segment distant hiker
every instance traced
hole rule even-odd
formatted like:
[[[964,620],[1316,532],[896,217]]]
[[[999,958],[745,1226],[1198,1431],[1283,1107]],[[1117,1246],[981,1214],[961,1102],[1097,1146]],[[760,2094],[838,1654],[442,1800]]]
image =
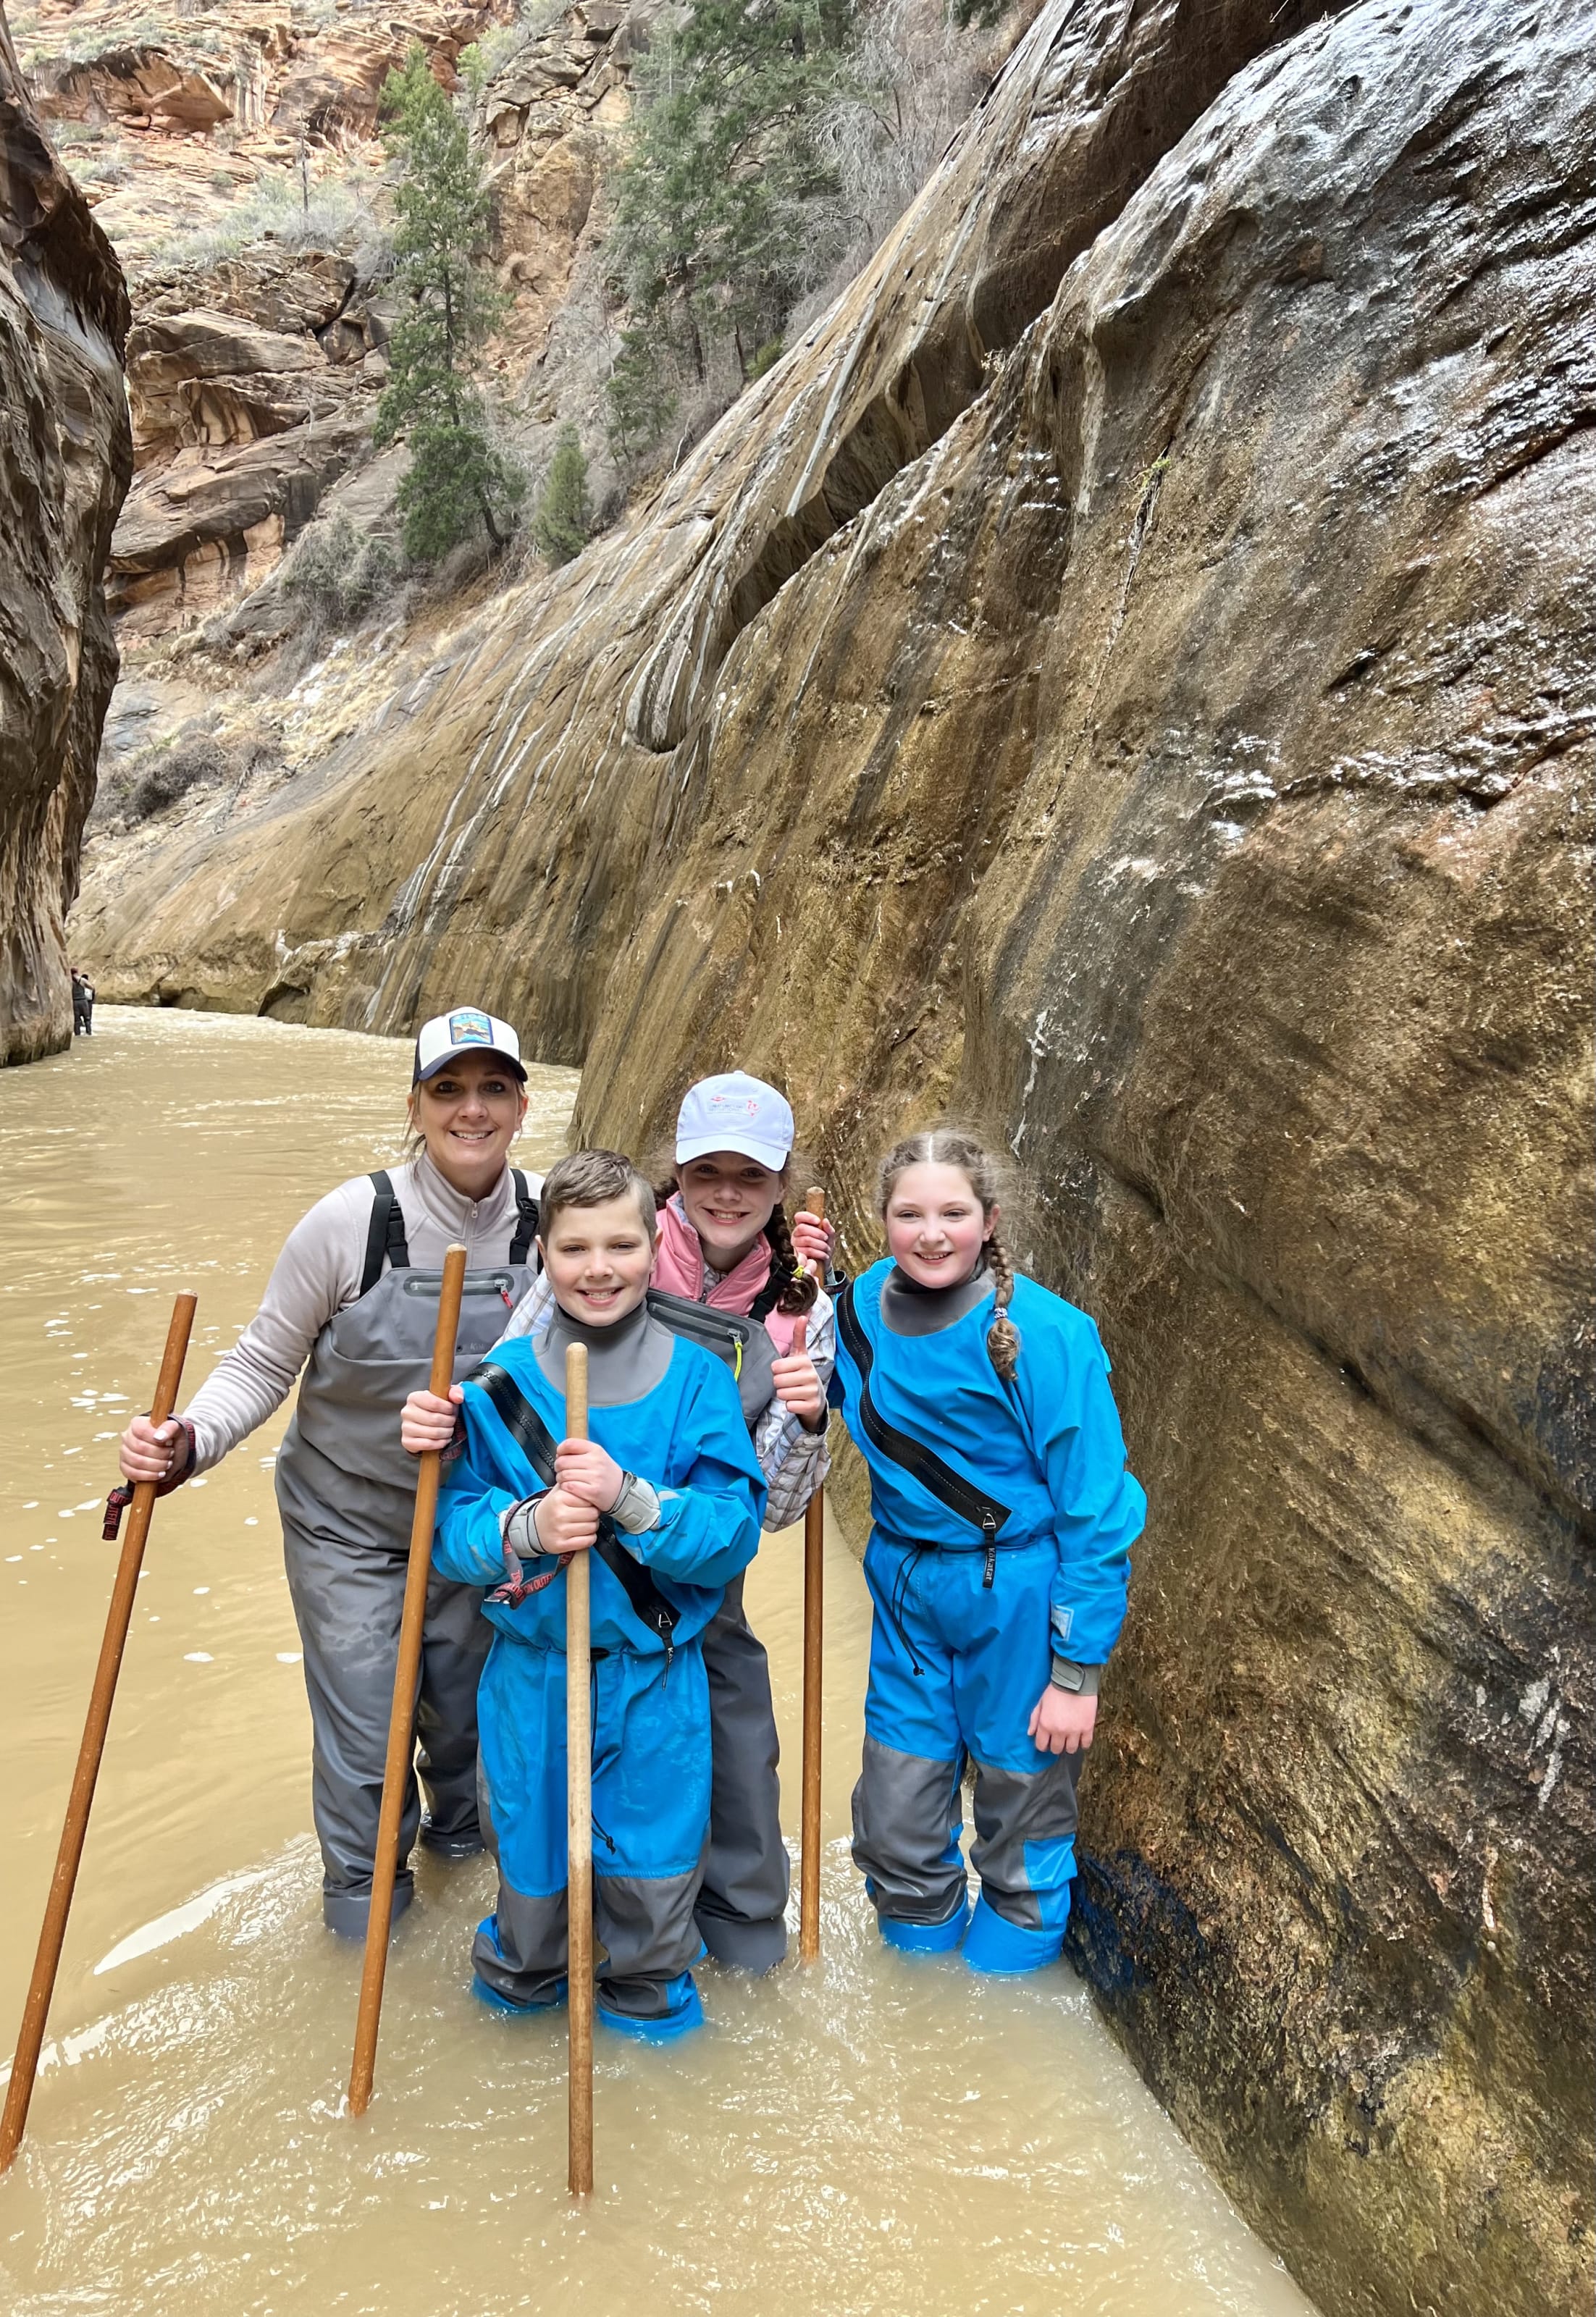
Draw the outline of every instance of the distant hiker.
[[[586,1150],[559,1162],[543,1183],[540,1248],[551,1296],[533,1331],[501,1346],[462,1386],[461,1451],[445,1469],[434,1567],[462,1586],[494,1586],[483,1606],[494,1635],[480,1688],[481,1772],[499,1878],[497,1909],[478,1928],[471,1955],[478,1992],[505,2010],[547,2010],[564,1994],[567,1957],[565,1562],[576,1551],[592,1552],[594,1930],[606,1955],[598,1968],[595,2015],[608,2026],[648,2041],[675,2038],[703,2021],[691,1968],[702,1951],[694,1915],[708,1829],[711,1784],[710,1703],[702,1636],[757,1548],[766,1491],[731,1373],[715,1353],[663,1327],[645,1301],[658,1224],[650,1185],[620,1153]],[[565,1355],[571,1343],[588,1348],[590,1439],[565,1439]]]
[[[785,1216],[794,1121],[787,1100],[769,1085],[739,1071],[707,1078],[691,1087],[679,1108],[672,1176],[657,1187],[660,1230],[650,1303],[664,1325],[708,1337],[717,1314],[757,1323],[719,1347],[735,1359],[741,1401],[769,1493],[764,1527],[781,1530],[797,1519],[827,1472],[825,1392],[836,1353],[831,1306],[814,1276],[828,1262],[831,1230],[808,1215]],[[777,1738],[766,1651],[746,1622],[741,1574],[726,1586],[723,1602],[703,1638],[713,1720],[713,1795],[711,1843],[697,1904],[697,1929],[715,1960],[763,1973],[784,1959],[789,1865],[780,1823]],[[414,1451],[447,1445],[454,1410],[422,1392],[407,1403],[404,1441]],[[507,1340],[541,1323],[551,1292],[542,1279],[506,1329]],[[807,1314],[807,1349],[794,1353],[794,1322]]]
[[[854,1853],[889,1945],[935,1953],[960,1946],[973,1970],[1016,1974],[1043,1967],[1060,1954],[1069,1911],[1079,1770],[1096,1723],[1098,1679],[1124,1622],[1130,1546],[1143,1526],[1145,1495],[1128,1471],[1104,1351],[1091,1319],[1013,1269],[1001,1240],[994,1161],[969,1136],[942,1131],[901,1141],[882,1165],[878,1194],[890,1254],[839,1293],[837,1384],[849,1431],[870,1469],[874,1525],[864,1563],[874,1609],[862,1773],[854,1797]],[[972,1917],[959,1846],[965,1760],[974,1764],[974,1864],[982,1888]]]
[[[71,971],[71,988],[74,1034],[92,1035],[92,1020],[95,992],[94,988],[80,970],[73,968]]]
[[[273,1414],[306,1370],[275,1472],[289,1583],[300,1635],[313,1727],[313,1808],[324,1863],[323,1919],[341,1935],[364,1935],[417,1474],[399,1443],[399,1415],[406,1392],[429,1372],[442,1257],[449,1242],[462,1240],[470,1252],[457,1373],[474,1368],[532,1283],[539,1181],[509,1167],[507,1158],[527,1107],[516,1033],[485,1011],[463,1006],[425,1024],[415,1044],[406,1163],[346,1183],[320,1201],[291,1232],[255,1317],[180,1417],[158,1430],[139,1417],[121,1437],[122,1473],[174,1486],[214,1464]],[[476,1691],[490,1636],[480,1615],[480,1594],[437,1578],[429,1590],[417,1721],[419,1769],[426,1815],[413,1787],[402,1819],[396,1916],[414,1893],[407,1860],[415,1838],[448,1858],[479,1852]]]

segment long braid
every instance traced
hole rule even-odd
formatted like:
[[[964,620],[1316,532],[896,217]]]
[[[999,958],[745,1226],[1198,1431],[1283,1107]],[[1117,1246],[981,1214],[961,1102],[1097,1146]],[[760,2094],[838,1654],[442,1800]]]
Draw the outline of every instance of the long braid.
[[[1014,1293],[1014,1275],[1010,1257],[997,1231],[993,1230],[986,1242],[986,1257],[995,1284],[995,1317],[986,1337],[987,1348],[995,1371],[1006,1382],[1014,1381],[1020,1346],[1020,1337],[1007,1311]]]
[[[878,1175],[877,1204],[883,1218],[899,1177],[910,1167],[922,1164],[947,1165],[964,1174],[985,1216],[990,1216],[1000,1200],[1000,1165],[976,1138],[959,1130],[945,1128],[916,1133],[899,1142],[884,1158]],[[1014,1380],[1022,1339],[1007,1311],[1015,1290],[1012,1261],[995,1228],[986,1238],[984,1253],[994,1277],[996,1313],[985,1340],[995,1370],[1006,1382]]]
[[[772,1253],[770,1284],[781,1283],[775,1308],[785,1315],[795,1316],[811,1311],[817,1298],[818,1284],[812,1275],[800,1269],[783,1203],[778,1201],[766,1227],[766,1236]]]

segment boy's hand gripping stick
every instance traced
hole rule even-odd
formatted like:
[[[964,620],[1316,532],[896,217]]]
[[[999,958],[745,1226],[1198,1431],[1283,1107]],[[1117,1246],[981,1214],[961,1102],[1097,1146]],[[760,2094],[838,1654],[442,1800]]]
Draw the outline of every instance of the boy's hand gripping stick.
[[[92,1693],[0,2125],[0,2173],[10,2166],[22,2137],[134,1599],[158,1484],[148,1480],[132,1490],[130,1519],[121,1553]],[[176,1297],[150,1414],[157,1427],[169,1418],[176,1399],[197,1301],[192,1293]]]
[[[440,1473],[440,1453],[429,1450],[420,1456],[399,1637],[348,2101],[352,2116],[364,2115],[372,2094],[390,1932],[401,1816],[412,1768],[415,1714]],[[467,1257],[465,1246],[453,1243],[445,1252],[429,1387],[435,1397],[445,1398],[451,1390]]]
[[[569,2188],[573,2196],[587,2197],[593,2190],[593,2107],[592,2057],[594,2007],[589,1588],[590,1554],[579,1550],[570,1559],[565,1570],[568,1791]],[[566,1437],[584,1441],[588,1437],[588,1378],[587,1346],[573,1343],[566,1350]]]
[[[824,1487],[816,1489],[805,1507],[802,1733],[799,1955],[802,1963],[817,1961],[820,1949],[820,1895],[822,1701]],[[807,1212],[824,1221],[826,1203],[825,1190],[811,1185],[803,1202]],[[801,1317],[794,1328],[794,1350],[802,1351],[806,1322]]]

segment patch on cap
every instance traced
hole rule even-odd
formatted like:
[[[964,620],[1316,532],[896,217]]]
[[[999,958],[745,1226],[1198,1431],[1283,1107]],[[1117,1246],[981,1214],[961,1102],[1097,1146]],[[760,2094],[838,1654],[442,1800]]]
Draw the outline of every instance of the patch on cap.
[[[478,1009],[462,1008],[447,1016],[450,1044],[456,1048],[468,1044],[480,1044],[491,1047],[494,1042],[492,1024],[489,1016]]]

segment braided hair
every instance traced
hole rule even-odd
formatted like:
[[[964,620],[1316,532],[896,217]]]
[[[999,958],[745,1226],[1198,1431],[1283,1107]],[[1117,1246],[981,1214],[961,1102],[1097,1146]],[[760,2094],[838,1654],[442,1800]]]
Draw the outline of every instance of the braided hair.
[[[911,1167],[922,1164],[947,1165],[964,1175],[986,1219],[991,1218],[1000,1197],[1000,1175],[997,1161],[977,1139],[955,1128],[922,1132],[899,1141],[883,1158],[878,1174],[877,1207],[883,1219],[899,1179]],[[994,1281],[996,1313],[986,1337],[987,1352],[999,1376],[1008,1382],[1015,1377],[1021,1339],[1008,1311],[1015,1291],[1012,1259],[995,1228],[988,1228],[983,1251]]]
[[[775,1308],[785,1315],[797,1316],[812,1310],[818,1293],[818,1283],[812,1275],[800,1268],[784,1206],[779,1198],[766,1227],[766,1236],[772,1251],[770,1284],[781,1284]]]

